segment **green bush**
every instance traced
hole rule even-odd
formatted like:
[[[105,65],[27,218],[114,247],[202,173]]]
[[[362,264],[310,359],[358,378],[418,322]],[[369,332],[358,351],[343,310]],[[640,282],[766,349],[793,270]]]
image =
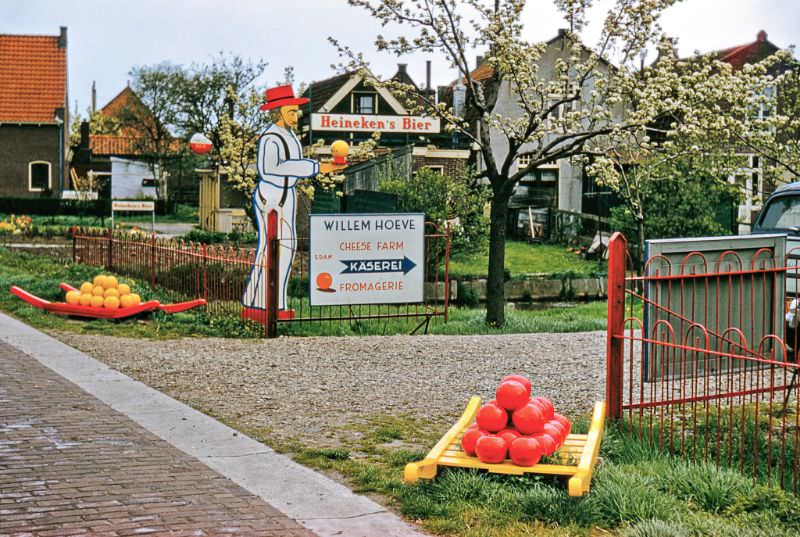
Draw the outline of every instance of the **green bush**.
[[[478,292],[473,287],[464,285],[463,280],[457,280],[457,297],[456,304],[468,308],[473,308],[477,306],[479,302]]]
[[[690,532],[678,522],[671,522],[655,519],[651,519],[636,524],[627,528],[620,533],[621,537],[690,537]]]
[[[186,241],[190,241],[195,243],[208,244],[218,244],[231,242],[234,243],[253,243],[257,242],[257,237],[256,233],[250,232],[240,232],[236,231],[229,233],[208,231],[200,229],[193,229],[181,237]]]
[[[485,204],[490,200],[490,192],[488,188],[466,178],[453,178],[435,173],[424,167],[411,180],[399,179],[385,179],[379,185],[379,191],[396,194],[398,198],[398,210],[409,212],[424,212],[427,219],[443,227],[446,221],[459,218],[459,225],[451,228],[451,247],[453,252],[462,251],[480,251],[487,247],[489,223],[483,213]]]

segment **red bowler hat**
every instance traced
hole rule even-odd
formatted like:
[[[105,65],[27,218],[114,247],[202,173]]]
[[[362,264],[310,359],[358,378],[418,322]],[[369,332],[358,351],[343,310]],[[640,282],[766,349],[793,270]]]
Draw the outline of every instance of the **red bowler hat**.
[[[265,93],[266,101],[267,102],[260,107],[261,110],[271,110],[282,106],[293,105],[301,105],[309,102],[309,98],[300,97],[298,98],[294,96],[293,88],[289,85],[283,85],[271,89],[267,89]]]

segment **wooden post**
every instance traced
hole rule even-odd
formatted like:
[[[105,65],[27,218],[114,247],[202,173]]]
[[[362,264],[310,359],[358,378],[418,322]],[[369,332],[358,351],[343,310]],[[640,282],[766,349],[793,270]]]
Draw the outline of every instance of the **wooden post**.
[[[113,232],[114,234],[113,228],[109,228],[108,241],[108,250],[107,269],[112,271],[113,267]]]
[[[150,285],[151,283],[151,289],[154,289],[155,285],[156,265],[156,235],[151,234],[151,280]]]
[[[277,337],[278,295],[279,291],[279,270],[280,242],[278,238],[278,214],[276,210],[272,210],[268,215],[267,228],[267,268],[266,272],[267,284],[264,286],[266,294],[267,316],[265,326],[265,335],[268,339]]]
[[[627,241],[621,233],[615,232],[612,236],[609,243],[608,276],[608,307],[607,330],[607,367],[606,386],[607,416],[612,419],[621,419],[623,402],[624,339],[625,287]]]

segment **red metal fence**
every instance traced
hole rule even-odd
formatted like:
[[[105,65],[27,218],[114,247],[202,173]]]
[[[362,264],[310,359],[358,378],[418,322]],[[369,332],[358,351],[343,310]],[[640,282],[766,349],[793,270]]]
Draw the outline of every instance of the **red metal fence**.
[[[174,292],[178,298],[206,298],[208,314],[240,317],[243,308],[241,301],[247,279],[254,264],[255,252],[254,248],[236,248],[228,246],[210,245],[159,238],[138,233],[74,229],[72,255],[74,261],[104,268],[137,279],[138,283]],[[425,235],[426,255],[426,290],[423,304],[331,306],[310,306],[308,302],[308,240],[303,238],[297,239],[297,251],[288,288],[287,307],[297,310],[295,319],[277,321],[295,324],[317,322],[385,322],[392,319],[418,320],[418,329],[435,317],[447,317],[449,305],[449,232],[431,232]],[[278,250],[288,245],[276,239],[270,244]],[[274,336],[269,331],[269,323],[261,323],[266,325],[265,335]]]
[[[632,265],[625,238],[617,232],[610,241],[609,260],[607,359],[607,400],[609,417],[616,419],[621,430],[651,447],[689,460],[736,468],[757,480],[799,493],[800,441],[800,399],[797,395],[798,365],[796,360],[797,332],[786,325],[785,312],[797,292],[786,293],[785,278],[796,278],[798,269],[787,262],[789,255],[758,250],[752,259],[745,259],[729,250],[710,260],[697,251],[687,254],[676,273],[664,259],[650,259],[641,276],[631,276]]]

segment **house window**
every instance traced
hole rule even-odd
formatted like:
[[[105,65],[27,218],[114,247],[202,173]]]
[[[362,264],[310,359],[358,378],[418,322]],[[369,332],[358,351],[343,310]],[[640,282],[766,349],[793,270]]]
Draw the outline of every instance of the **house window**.
[[[373,114],[377,113],[377,105],[376,107],[377,95],[374,93],[353,93],[353,113],[364,114]]]
[[[44,161],[35,161],[29,163],[29,191],[39,192],[51,189],[51,163]]]
[[[444,175],[444,167],[441,165],[434,165],[430,166],[423,166],[432,172],[437,175]]]

